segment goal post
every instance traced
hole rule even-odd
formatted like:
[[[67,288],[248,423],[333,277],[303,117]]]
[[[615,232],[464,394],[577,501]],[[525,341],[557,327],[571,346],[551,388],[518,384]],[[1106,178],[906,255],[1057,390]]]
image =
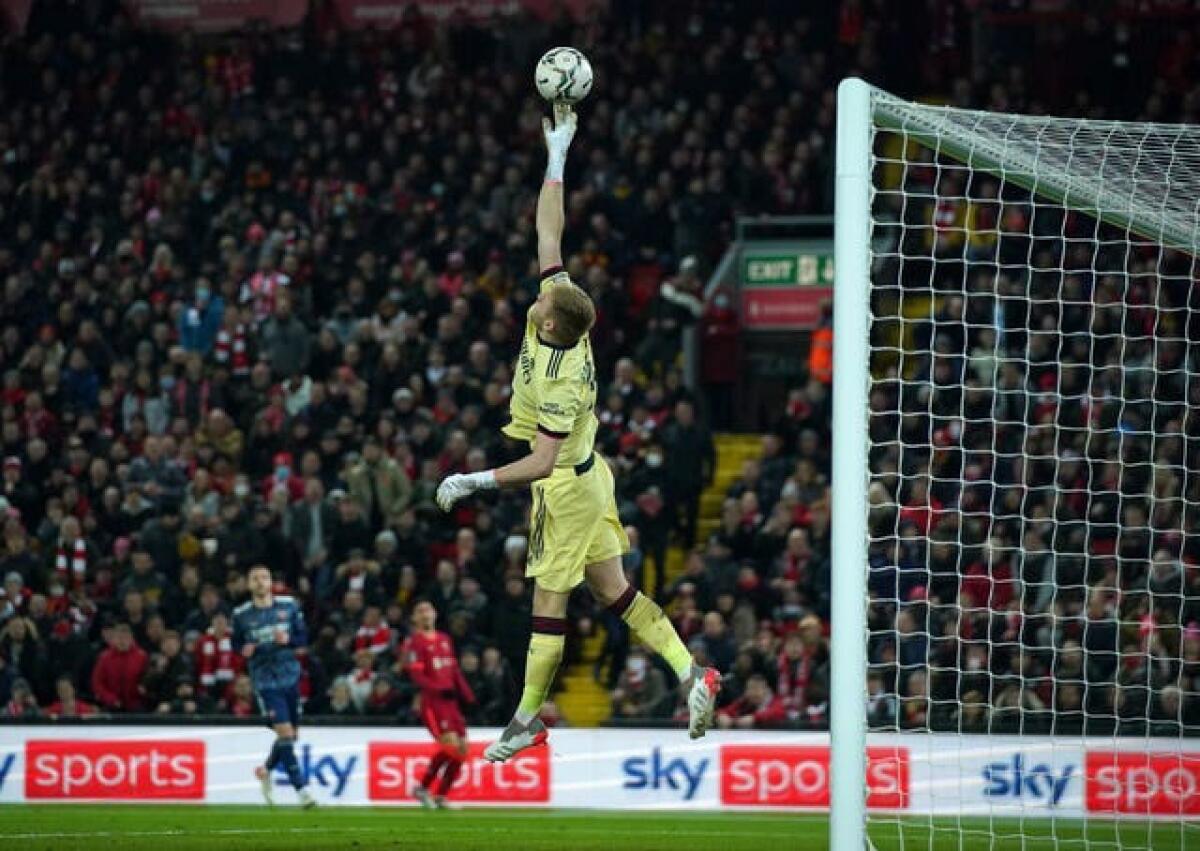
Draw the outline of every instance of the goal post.
[[[909,102],[850,78],[838,87],[836,152],[832,512],[831,847],[839,850],[869,848],[868,827],[886,823],[894,847],[1200,848],[1200,466],[1200,127],[994,113]]]
[[[865,847],[866,690],[865,686],[866,656],[867,466],[867,408],[870,377],[869,352],[871,112],[871,88],[862,80],[848,79],[839,84],[836,133],[834,341],[833,438],[831,562],[833,566],[831,581],[831,848],[858,849]]]

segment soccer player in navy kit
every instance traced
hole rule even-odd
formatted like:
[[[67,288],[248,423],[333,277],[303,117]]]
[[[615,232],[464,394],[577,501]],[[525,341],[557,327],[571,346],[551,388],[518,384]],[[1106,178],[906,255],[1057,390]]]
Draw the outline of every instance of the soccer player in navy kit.
[[[305,787],[306,783],[295,754],[295,744],[300,713],[299,696],[300,666],[294,649],[307,643],[307,632],[300,606],[292,597],[272,595],[272,572],[264,565],[254,565],[247,574],[251,600],[235,609],[233,616],[233,644],[248,661],[248,668],[261,710],[267,717],[277,736],[264,764],[254,769],[267,803],[273,804],[271,773],[277,765],[282,765],[304,808],[312,808],[316,803]]]

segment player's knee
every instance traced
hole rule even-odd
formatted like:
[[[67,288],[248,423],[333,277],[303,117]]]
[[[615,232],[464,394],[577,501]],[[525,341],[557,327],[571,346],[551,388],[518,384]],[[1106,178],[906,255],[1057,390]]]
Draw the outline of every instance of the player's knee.
[[[598,578],[589,578],[587,584],[595,600],[603,607],[610,607],[620,596],[624,590],[619,583]]]

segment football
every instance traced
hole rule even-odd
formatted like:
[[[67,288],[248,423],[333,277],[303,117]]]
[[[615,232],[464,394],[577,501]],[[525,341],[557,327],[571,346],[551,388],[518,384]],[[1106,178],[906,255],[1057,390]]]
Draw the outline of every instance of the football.
[[[556,47],[545,53],[538,62],[535,71],[535,84],[540,95],[547,101],[558,102],[577,103],[585,98],[592,88],[593,74],[590,62],[580,51],[569,47]]]

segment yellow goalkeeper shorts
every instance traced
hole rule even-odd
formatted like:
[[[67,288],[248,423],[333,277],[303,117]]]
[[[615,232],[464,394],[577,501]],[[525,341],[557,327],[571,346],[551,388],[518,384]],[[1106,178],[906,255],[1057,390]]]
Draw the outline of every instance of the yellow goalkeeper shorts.
[[[629,548],[629,542],[618,517],[613,475],[606,461],[594,451],[588,460],[575,467],[556,468],[550,476],[531,485],[533,500],[526,576],[535,579],[537,585],[545,590],[568,593],[584,580],[585,566],[623,555]]]

